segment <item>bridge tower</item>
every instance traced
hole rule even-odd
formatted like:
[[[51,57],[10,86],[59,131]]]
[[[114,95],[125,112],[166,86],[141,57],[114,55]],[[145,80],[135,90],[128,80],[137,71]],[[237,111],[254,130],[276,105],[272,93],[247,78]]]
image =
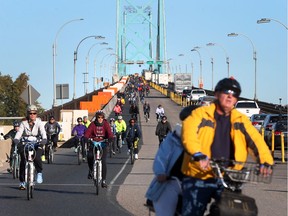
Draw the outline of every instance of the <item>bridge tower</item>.
[[[135,66],[144,68],[159,74],[160,73],[166,73],[166,38],[165,19],[164,0],[149,0],[146,4],[144,0],[117,0],[117,13],[116,36],[116,74],[120,77],[128,74],[138,72],[136,71],[131,71],[132,67],[136,70]],[[155,23],[151,17],[156,14],[157,19]]]

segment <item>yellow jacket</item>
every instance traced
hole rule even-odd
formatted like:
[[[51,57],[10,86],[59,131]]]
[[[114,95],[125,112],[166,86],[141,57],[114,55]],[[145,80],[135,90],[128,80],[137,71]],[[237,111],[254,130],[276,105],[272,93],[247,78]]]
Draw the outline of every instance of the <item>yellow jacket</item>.
[[[216,123],[214,116],[216,106],[214,103],[209,106],[200,107],[196,109],[183,121],[182,134],[182,140],[185,151],[184,159],[182,165],[182,172],[186,175],[196,177],[194,178],[207,179],[213,177],[212,171],[201,171],[198,162],[191,160],[191,156],[198,152],[200,152],[206,155],[210,158],[211,156],[211,147],[215,133]],[[231,111],[231,130],[230,135],[234,146],[235,152],[234,156],[236,161],[245,162],[248,154],[248,148],[252,150],[255,156],[259,156],[260,162],[261,164],[266,163],[273,165],[273,159],[267,146],[264,140],[260,134],[251,123],[247,116],[234,109]]]

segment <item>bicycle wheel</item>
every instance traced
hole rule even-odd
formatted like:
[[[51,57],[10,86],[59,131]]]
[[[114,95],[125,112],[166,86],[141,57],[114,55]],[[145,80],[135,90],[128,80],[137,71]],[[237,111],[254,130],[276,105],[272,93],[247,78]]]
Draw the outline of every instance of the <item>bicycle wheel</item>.
[[[27,200],[30,200],[31,194],[32,193],[31,190],[32,189],[31,186],[31,181],[32,183],[31,176],[31,166],[29,162],[26,169],[27,175],[26,173],[27,177],[26,187],[27,195]]]
[[[82,150],[80,145],[79,144],[77,151],[78,165],[81,165],[82,159]]]
[[[134,158],[135,160],[134,155],[134,149],[132,146],[130,149],[130,159],[132,166],[134,163]]]
[[[100,168],[98,160],[96,163],[96,180],[95,178],[96,184],[95,183],[96,191],[96,195],[100,194],[99,193],[100,181],[100,175],[99,171],[101,170],[99,170]]]
[[[117,146],[118,148],[120,154],[121,152],[122,144],[122,140],[120,136],[117,142]]]
[[[52,164],[54,159],[54,152],[52,147],[50,146],[49,145],[48,154],[48,164]]]
[[[13,179],[17,178],[16,175],[17,175],[16,168],[16,158],[17,157],[13,156],[12,163],[11,168],[12,166],[12,171]]]

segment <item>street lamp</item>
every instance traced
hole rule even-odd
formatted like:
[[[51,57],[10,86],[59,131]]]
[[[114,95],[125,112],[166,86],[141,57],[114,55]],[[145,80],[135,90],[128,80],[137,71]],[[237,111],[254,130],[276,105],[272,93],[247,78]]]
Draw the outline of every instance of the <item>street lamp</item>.
[[[270,23],[271,21],[271,20],[276,22],[280,24],[285,28],[286,28],[287,31],[288,29],[288,27],[286,25],[279,21],[271,18],[263,18],[259,20],[257,20],[257,24]]]
[[[102,36],[98,36],[92,35],[93,36],[88,36],[82,39],[77,46],[76,50],[74,52],[74,86],[73,99],[75,99],[76,95],[76,65],[77,57],[78,49],[81,43],[85,40],[89,38],[93,38],[92,37],[95,39],[104,39],[106,38]]]
[[[92,45],[88,51],[86,58],[86,72],[84,78],[84,92],[86,95],[88,91],[87,87],[88,79],[88,74],[89,60],[89,56],[91,49],[97,45],[97,44],[104,45],[108,45],[108,43],[106,42],[102,42],[100,43],[96,43]]]
[[[239,35],[243,36],[250,41],[251,44],[253,49],[253,59],[255,63],[255,82],[254,87],[255,85],[254,94],[254,100],[257,100],[257,95],[256,91],[257,87],[257,63],[256,50],[254,45],[251,39],[247,36],[243,34],[237,33],[231,33],[226,36],[231,37],[237,37]]]
[[[56,80],[55,82],[56,78],[56,57],[57,53],[56,55],[57,42],[57,38],[61,30],[68,24],[75,21],[81,21],[85,19],[82,18],[80,19],[74,19],[67,22],[62,25],[57,32],[55,37],[54,42],[52,46],[53,52],[53,107],[56,107],[57,106],[56,99]]]
[[[200,74],[199,87],[202,88],[203,86],[202,71],[202,60],[200,52],[195,48],[194,48],[190,51],[194,52],[192,51],[196,51],[198,53],[200,61]]]
[[[215,43],[209,43],[205,45],[208,46],[213,46],[217,45],[222,48],[225,54],[227,67],[228,75],[229,78],[229,72],[230,74],[229,69],[229,58],[225,49],[221,44]]]
[[[97,87],[96,86],[96,78],[97,80],[96,75],[96,60],[99,53],[104,50],[112,50],[114,49],[110,47],[108,48],[103,48],[98,51],[95,56],[94,61],[94,84],[93,82],[94,86],[94,91],[95,91]]]
[[[212,73],[212,85],[211,90],[213,90],[214,86],[214,81],[213,83],[214,79],[214,61],[212,56],[210,52],[206,47],[201,47],[197,46],[193,48],[197,49],[204,48],[209,54],[211,59]]]

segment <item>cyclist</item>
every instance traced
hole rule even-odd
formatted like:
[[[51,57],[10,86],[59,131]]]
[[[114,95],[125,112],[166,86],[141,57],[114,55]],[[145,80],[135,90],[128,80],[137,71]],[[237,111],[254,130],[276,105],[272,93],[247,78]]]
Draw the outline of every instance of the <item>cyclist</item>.
[[[155,111],[156,115],[156,120],[157,122],[159,118],[160,119],[163,115],[164,117],[165,113],[164,109],[160,103],[156,109],[156,113]]]
[[[58,122],[56,122],[54,116],[50,116],[49,119],[49,120],[45,125],[44,127],[47,135],[47,138],[51,140],[53,143],[53,148],[55,152],[56,150],[58,139],[59,134],[61,130],[61,128]]]
[[[215,94],[216,100],[210,106],[200,107],[196,109],[183,121],[182,136],[182,140],[185,151],[181,170],[185,176],[182,183],[183,193],[183,202],[182,215],[203,215],[207,205],[212,197],[219,201],[223,188],[219,179],[213,178],[213,174],[209,164],[209,158],[221,159],[220,158],[245,162],[248,154],[248,150],[253,150],[254,156],[256,156],[261,164],[260,170],[261,174],[268,175],[272,173],[273,158],[264,140],[261,135],[246,116],[235,109],[234,106],[240,96],[241,90],[240,84],[233,78],[224,78],[218,82],[215,88]]]
[[[87,116],[83,116],[83,125],[87,127],[88,128],[91,122],[90,121]]]
[[[141,137],[141,131],[138,125],[134,122],[136,122],[136,120],[132,118],[129,121],[129,125],[128,125],[126,134],[126,138],[128,149],[127,153],[129,156],[130,152],[131,145],[134,144],[134,154],[136,161],[138,158],[138,144]]]
[[[20,165],[20,173],[19,177],[20,183],[19,189],[21,190],[25,190],[25,164],[26,162],[24,152],[24,146],[21,142],[20,144],[20,138],[23,136],[27,136],[38,137],[40,133],[42,139],[39,146],[36,150],[36,156],[34,160],[35,168],[37,172],[37,176],[36,179],[37,183],[41,184],[43,182],[42,167],[42,162],[41,158],[43,151],[43,147],[47,142],[47,138],[45,129],[43,124],[40,118],[37,117],[37,107],[34,105],[29,105],[27,108],[27,112],[26,119],[21,122],[19,129],[16,134],[14,138],[14,141],[15,145],[18,145],[18,149],[20,153],[21,160]]]
[[[11,129],[8,133],[4,135],[4,139],[6,140],[10,138],[11,140],[12,138],[12,142],[10,152],[9,162],[10,168],[7,169],[7,170],[10,174],[12,171],[12,164],[13,154],[15,150],[15,144],[13,140],[16,134],[19,129],[20,123],[19,121],[14,121],[13,124],[13,129]]]
[[[91,139],[97,141],[101,141],[105,139],[107,139],[110,141],[114,140],[113,139],[113,135],[109,124],[105,118],[105,113],[101,110],[100,110],[96,112],[96,116],[95,121],[91,123],[84,136],[88,139]],[[102,185],[100,185],[104,188],[107,188],[106,178],[107,168],[106,162],[107,152],[107,147],[103,147],[102,164]],[[93,167],[93,162],[94,158],[93,157],[93,151],[92,144],[89,149],[88,156],[87,155],[89,171],[88,174],[88,179],[92,179]]]
[[[149,122],[150,118],[149,120],[150,116],[150,105],[146,100],[145,103],[143,105],[143,110],[145,116],[146,114]]]
[[[85,143],[87,143],[87,139],[84,136],[84,134],[87,129],[82,123],[82,118],[78,116],[77,121],[78,124],[74,126],[74,128],[72,130],[71,135],[74,136],[72,140],[73,144],[74,142],[75,149],[75,153],[77,153],[77,146],[80,138],[81,145],[82,147],[82,151],[83,161],[85,161],[86,154],[85,147]]]
[[[114,118],[110,118],[110,125],[111,131],[113,135],[113,140],[111,141],[111,145],[110,147],[113,155],[115,155],[115,150],[116,134],[117,134],[116,129],[115,120]]]
[[[159,143],[159,147],[160,145],[167,135],[168,133],[172,131],[171,125],[170,124],[167,120],[167,117],[166,116],[162,116],[162,118],[160,122],[159,121],[156,127],[155,135],[158,136]]]
[[[117,145],[118,145],[119,136],[122,135],[122,145],[124,144],[125,133],[126,131],[127,126],[125,121],[124,120],[122,116],[118,116],[116,123],[115,121],[116,131],[116,137]],[[117,149],[118,148],[122,147],[121,146],[117,146]]]
[[[131,118],[134,118],[137,122],[137,117],[139,113],[139,109],[137,105],[134,103],[130,106],[129,113],[130,115],[131,113]]]
[[[113,110],[115,114],[115,116],[118,116],[122,114],[122,110],[121,106],[117,103],[113,109]]]

